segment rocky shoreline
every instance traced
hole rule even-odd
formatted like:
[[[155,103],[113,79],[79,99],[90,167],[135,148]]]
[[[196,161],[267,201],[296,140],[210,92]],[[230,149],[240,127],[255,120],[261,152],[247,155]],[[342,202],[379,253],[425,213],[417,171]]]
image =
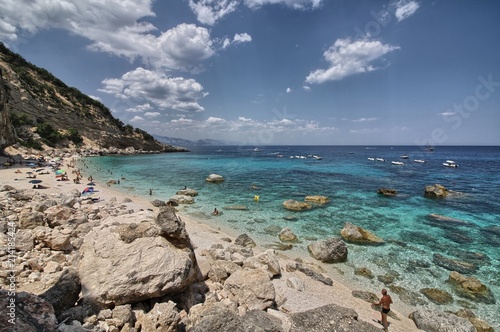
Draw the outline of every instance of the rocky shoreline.
[[[179,214],[164,202],[151,202],[129,197],[97,184],[98,192],[92,196],[82,195],[80,184],[56,181],[53,173],[39,176],[47,186],[46,190],[32,189],[25,174],[31,169],[23,165],[21,174],[15,172],[16,166],[0,170],[1,241],[6,244],[0,254],[2,280],[0,302],[3,309],[15,302],[14,311],[8,311],[0,317],[0,326],[21,331],[234,331],[380,331],[381,326],[371,319],[379,317],[378,308],[370,306],[379,295],[362,290],[349,290],[330,278],[314,263],[288,257],[272,249],[267,250],[257,247],[251,238],[244,234],[234,238]],[[393,310],[389,318],[391,331],[445,331],[440,327],[453,326],[454,331],[491,331],[468,311],[455,314],[418,309],[408,318]],[[472,282],[459,274],[452,278],[460,285]],[[349,233],[355,235],[358,230],[349,224]]]

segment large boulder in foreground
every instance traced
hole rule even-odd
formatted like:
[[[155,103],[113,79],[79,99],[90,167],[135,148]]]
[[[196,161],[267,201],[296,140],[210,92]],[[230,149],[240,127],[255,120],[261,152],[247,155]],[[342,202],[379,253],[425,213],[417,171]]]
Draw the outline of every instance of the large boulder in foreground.
[[[414,321],[417,328],[429,332],[441,332],[445,331],[462,332],[476,332],[475,328],[469,320],[464,318],[459,317],[455,314],[447,313],[429,309],[420,309],[411,313],[409,317]]]
[[[357,332],[380,332],[380,329],[369,323],[358,319],[358,314],[352,309],[345,308],[334,304],[330,304],[321,307],[297,313],[292,314],[291,317],[292,326],[289,332],[300,332],[309,331],[314,332],[325,331],[348,332],[356,331]]]
[[[302,202],[290,199],[283,202],[283,207],[288,210],[295,211],[302,211],[311,209],[312,206],[309,204],[305,202]]]
[[[311,256],[316,259],[326,263],[330,263],[343,262],[347,260],[348,251],[345,242],[339,237],[335,237],[315,242],[308,245],[307,248]]]
[[[346,222],[344,227],[341,231],[341,235],[344,240],[348,242],[359,244],[372,245],[380,245],[384,244],[384,240],[372,233],[360,227],[350,223]]]
[[[137,302],[147,299],[159,297],[182,290],[195,281],[197,276],[197,267],[194,253],[182,221],[178,219],[169,207],[163,207],[153,220],[145,217],[147,213],[138,213],[106,219],[101,226],[95,228],[87,234],[80,250],[81,256],[79,268],[83,297],[93,303],[108,306]],[[144,219],[140,222],[135,222]]]
[[[0,318],[0,331],[15,331],[32,332],[45,331],[52,332],[57,331],[57,322],[52,305],[43,299],[33,294],[25,292],[17,292],[15,296],[11,296],[7,290],[0,290],[0,307],[2,308]],[[14,308],[8,306],[12,304],[11,299],[15,299]]]
[[[225,282],[224,287],[227,292],[233,295],[240,306],[244,306],[251,310],[253,309],[264,310],[274,305],[275,299],[275,290],[269,274],[259,269],[241,269],[234,272]]]

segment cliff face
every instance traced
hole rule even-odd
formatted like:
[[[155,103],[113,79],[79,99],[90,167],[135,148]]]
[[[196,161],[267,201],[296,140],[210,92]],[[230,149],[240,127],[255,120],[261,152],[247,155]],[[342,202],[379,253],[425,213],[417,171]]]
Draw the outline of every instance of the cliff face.
[[[8,106],[8,88],[4,81],[3,76],[3,72],[0,68],[0,150],[7,146],[11,145],[15,143],[15,139],[14,130],[10,120]]]
[[[85,95],[75,88],[68,86],[44,69],[36,67],[8,49],[0,42],[0,111],[0,150],[15,143],[31,148],[40,149],[46,146],[57,148],[118,148],[123,149],[132,147],[136,150],[151,151],[178,151],[174,147],[160,143],[143,130],[126,125],[112,116],[110,110],[101,103]]]

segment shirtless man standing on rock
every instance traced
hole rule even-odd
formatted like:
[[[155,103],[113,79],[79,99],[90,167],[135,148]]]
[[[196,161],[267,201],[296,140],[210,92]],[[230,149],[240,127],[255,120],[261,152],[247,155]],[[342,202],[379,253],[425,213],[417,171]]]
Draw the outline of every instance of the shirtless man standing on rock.
[[[388,326],[387,315],[390,311],[390,304],[393,303],[392,298],[387,294],[387,290],[386,289],[382,289],[382,297],[378,303],[373,303],[373,305],[377,306],[381,306],[381,321],[379,321],[383,326],[384,327],[384,331],[388,331]]]

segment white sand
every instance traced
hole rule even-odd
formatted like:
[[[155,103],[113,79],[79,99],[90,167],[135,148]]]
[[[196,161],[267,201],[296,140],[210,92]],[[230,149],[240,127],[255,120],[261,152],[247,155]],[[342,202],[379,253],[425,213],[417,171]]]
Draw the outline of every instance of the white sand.
[[[380,313],[372,308],[370,304],[351,295],[351,289],[334,280],[333,286],[327,286],[302,275],[302,279],[306,284],[305,290],[301,292],[291,289],[285,285],[286,271],[283,277],[274,281],[275,287],[288,299],[282,307],[282,311],[299,312],[332,303],[345,307],[354,309],[358,314],[360,319],[371,323],[376,326],[382,328],[379,324],[373,322],[373,319],[380,319]],[[199,255],[202,250],[210,248],[214,243],[229,244],[223,238],[234,238],[221,230],[212,228],[200,221],[179,213],[180,217],[186,224],[186,228],[195,247],[197,256],[201,260],[205,259]],[[70,181],[57,181],[53,172],[48,167],[49,174],[37,175],[36,179],[43,180],[41,184],[48,187],[47,189],[38,189],[42,192],[49,194],[65,192],[75,189],[82,191],[86,186],[88,174],[82,174],[84,180],[82,184],[72,183],[75,175],[71,173],[72,169],[64,163],[64,167],[68,172]],[[28,172],[38,173],[33,169],[26,166],[22,167],[18,164],[8,168],[3,168],[0,163],[0,186],[9,185],[18,189],[27,189],[32,188],[33,184],[29,183]],[[122,193],[105,184],[97,183],[94,188],[100,191],[96,194],[102,200],[94,204],[105,204],[110,198],[115,197],[120,202],[127,197],[133,200],[126,205],[136,211],[141,210],[152,209],[153,207],[145,198]],[[390,326],[389,330],[403,332],[420,331],[411,320],[402,313],[398,311],[398,305],[394,304],[392,310],[398,319],[389,317]],[[310,262],[319,265],[318,263],[311,258]],[[5,158],[0,158],[2,165]],[[290,259],[295,258],[286,253]],[[21,173],[16,173],[17,169]]]

